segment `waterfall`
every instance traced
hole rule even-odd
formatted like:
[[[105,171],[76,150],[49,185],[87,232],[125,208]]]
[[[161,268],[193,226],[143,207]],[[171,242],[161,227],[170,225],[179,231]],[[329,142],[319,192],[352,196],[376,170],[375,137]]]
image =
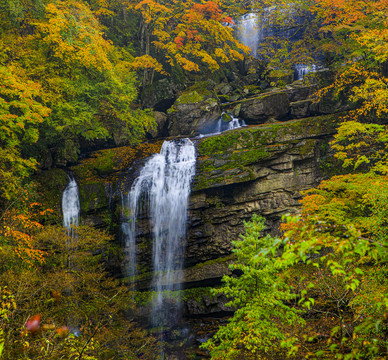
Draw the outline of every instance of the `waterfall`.
[[[251,55],[257,58],[257,52],[259,48],[260,43],[264,37],[264,33],[263,28],[259,22],[259,18],[258,14],[252,12],[244,15],[238,20],[237,25],[237,36],[239,41],[243,44],[247,46],[251,49]]]
[[[243,126],[247,126],[246,125],[244,120],[237,119],[239,118],[232,117],[232,119],[228,122],[228,126],[227,130],[230,130],[237,129]]]
[[[153,243],[153,273],[152,288],[156,292],[152,302],[152,325],[159,326],[175,323],[180,312],[181,303],[179,295],[176,291],[181,289],[182,272],[184,257],[187,214],[188,202],[191,182],[195,172],[195,164],[196,158],[194,145],[188,138],[177,141],[165,141],[159,154],[155,154],[146,162],[141,170],[140,175],[136,178],[128,195],[127,202],[130,212],[127,230],[127,249],[133,253],[130,257],[129,272],[135,275],[136,231],[136,220],[141,212],[145,211],[143,204],[148,210]]]
[[[244,121],[232,116],[230,121],[225,121],[223,118],[224,112],[219,119],[216,122],[204,129],[202,129],[202,131],[198,136],[198,138],[202,138],[208,136],[217,135],[223,132],[224,131],[236,129],[240,128],[246,125]]]
[[[137,200],[140,195],[135,192],[141,189],[133,189],[126,198],[122,194],[122,210],[123,208],[122,217],[121,229],[125,242],[125,247],[124,251],[126,255],[126,261],[127,259],[125,275],[129,277],[132,285],[134,286],[136,273],[136,230],[135,226],[138,213]]]
[[[79,224],[80,204],[78,187],[75,179],[73,176],[69,176],[69,182],[66,188],[63,193],[62,198],[63,225],[66,229],[69,236],[73,238],[76,236],[74,227],[77,227]]]
[[[317,66],[314,64],[311,65],[295,64],[295,74],[296,80],[302,80],[306,74],[310,73],[311,72],[316,72],[317,70]]]

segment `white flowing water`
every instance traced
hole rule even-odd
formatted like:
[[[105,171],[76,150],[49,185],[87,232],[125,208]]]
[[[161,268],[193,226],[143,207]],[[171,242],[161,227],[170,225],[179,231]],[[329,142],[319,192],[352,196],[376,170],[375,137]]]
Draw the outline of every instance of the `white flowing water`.
[[[126,256],[126,276],[128,276],[133,287],[135,283],[135,277],[137,272],[136,261],[136,221],[138,214],[138,199],[140,195],[139,191],[141,190],[138,186],[137,188],[133,188],[126,198],[122,195],[122,207],[123,211],[122,216],[121,230],[125,240],[125,249],[124,249]]]
[[[76,237],[75,228],[79,225],[80,205],[78,186],[75,179],[72,176],[68,178],[70,180],[66,188],[63,193],[62,198],[63,225],[66,229],[69,236],[73,238]]]
[[[295,64],[296,81],[297,80],[301,80],[305,77],[304,76],[311,72],[316,72],[317,70],[317,66],[314,64],[311,65]]]
[[[240,128],[246,125],[244,121],[234,117],[232,117],[230,121],[227,121],[223,120],[223,116],[222,116],[216,121],[215,125],[210,128],[209,132],[201,133],[198,137],[198,138],[202,138],[208,136],[217,135],[223,132],[224,131],[236,129]]]
[[[258,14],[252,12],[244,15],[238,20],[237,25],[237,37],[239,41],[243,44],[247,46],[251,49],[251,55],[257,58],[257,52],[259,48],[260,43],[263,39],[265,35],[263,29],[259,20]]]
[[[187,211],[191,182],[195,172],[196,157],[194,144],[188,139],[176,141],[165,141],[159,154],[153,155],[144,165],[139,175],[135,180],[128,195],[127,202],[130,214],[127,230],[127,249],[133,253],[130,258],[129,271],[135,274],[136,256],[136,221],[143,203],[148,208],[153,244],[153,274],[152,287],[155,292],[152,302],[152,325],[157,326],[162,326],[174,324],[179,316],[181,305],[180,297],[177,291],[181,289],[183,263],[186,239]]]
[[[228,122],[228,126],[227,130],[231,130],[239,128],[246,125],[244,121],[234,117],[231,118],[233,119]]]

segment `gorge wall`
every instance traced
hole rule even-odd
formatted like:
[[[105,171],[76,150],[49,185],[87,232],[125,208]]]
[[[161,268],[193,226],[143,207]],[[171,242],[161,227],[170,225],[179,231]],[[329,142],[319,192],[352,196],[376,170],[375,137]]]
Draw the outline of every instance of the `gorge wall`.
[[[183,284],[186,316],[192,317],[217,315],[231,310],[225,307],[225,299],[210,296],[209,288],[219,284],[223,275],[229,272],[228,266],[231,261],[232,240],[237,239],[244,227],[243,223],[251,218],[254,212],[266,217],[268,231],[276,235],[283,214],[297,212],[302,191],[317,185],[324,176],[325,165],[330,159],[329,140],[334,132],[338,117],[337,112],[346,108],[341,104],[324,101],[314,102],[312,95],[317,87],[297,83],[283,90],[277,89],[273,91],[237,101],[221,104],[217,95],[205,88],[205,93],[191,89],[178,98],[168,116],[158,117],[167,123],[160,127],[176,129],[177,113],[185,127],[179,130],[188,135],[196,134],[206,125],[221,115],[221,108],[240,116],[250,125],[242,128],[195,140],[197,155],[196,173],[190,198],[187,243]],[[70,169],[79,183],[82,223],[108,229],[120,241],[120,224],[125,218],[122,199],[128,191],[146,158],[160,150],[163,140],[156,139],[135,147],[126,146],[92,152]],[[138,273],[136,287],[143,291],[148,289],[152,278],[151,265],[151,252],[152,244],[148,219],[144,216],[138,219],[139,232],[137,241]],[[53,169],[43,172],[38,176],[44,184],[47,201],[60,213],[59,198],[68,181],[65,169]],[[124,264],[118,258],[109,265],[120,277]]]

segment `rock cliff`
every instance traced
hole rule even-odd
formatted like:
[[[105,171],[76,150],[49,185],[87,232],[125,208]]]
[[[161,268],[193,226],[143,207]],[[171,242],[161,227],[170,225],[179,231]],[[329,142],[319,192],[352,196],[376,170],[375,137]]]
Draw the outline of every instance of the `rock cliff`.
[[[334,132],[339,114],[325,114],[345,108],[340,104],[313,103],[311,96],[315,90],[314,86],[302,86],[298,85],[251,98],[227,104],[228,110],[236,112],[252,125],[213,136],[195,140],[198,154],[196,176],[193,183],[189,209],[187,241],[184,276],[186,316],[204,316],[228,311],[224,305],[226,299],[212,297],[208,291],[209,287],[218,285],[223,275],[229,272],[228,265],[231,261],[232,240],[237,238],[243,230],[243,223],[256,213],[266,216],[268,232],[275,234],[283,214],[297,212],[302,191],[317,185],[324,175],[321,168],[326,159],[330,158],[328,142]],[[83,223],[107,228],[120,239],[120,223],[125,216],[122,207],[122,196],[128,191],[144,160],[148,156],[159,151],[162,140],[135,147],[122,147],[94,152],[71,169],[79,183]],[[207,89],[211,84],[207,83],[206,87],[189,89],[178,99],[169,115],[168,125],[162,115],[160,129],[168,127],[170,132],[194,134],[199,128],[209,123],[220,114],[220,104],[213,92]],[[150,271],[151,253],[150,229],[146,217],[138,220],[139,229],[137,248],[140,273],[137,279],[137,287],[145,291],[149,286],[152,275]],[[50,194],[57,192],[66,185],[66,176],[63,170],[53,168],[52,173],[60,182],[53,180],[53,190]],[[56,206],[59,214],[58,196],[47,195],[52,208]],[[191,122],[183,123],[178,118],[191,113]],[[48,183],[49,171],[40,177]],[[120,264],[112,264],[112,268],[119,272]],[[321,116],[305,117],[312,114]]]

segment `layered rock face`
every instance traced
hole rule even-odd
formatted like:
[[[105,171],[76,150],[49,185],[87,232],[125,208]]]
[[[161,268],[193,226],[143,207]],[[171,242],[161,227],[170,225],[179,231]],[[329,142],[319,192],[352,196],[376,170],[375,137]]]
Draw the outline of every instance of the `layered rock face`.
[[[224,274],[229,272],[228,265],[234,259],[230,256],[232,248],[231,241],[238,238],[244,229],[243,222],[249,220],[254,213],[265,216],[269,232],[278,235],[278,228],[282,215],[288,213],[293,214],[297,212],[302,191],[318,185],[322,178],[321,165],[328,156],[328,142],[334,131],[338,116],[334,114],[325,116],[297,120],[281,123],[251,126],[204,139],[198,145],[199,157],[197,163],[197,174],[191,199],[186,258],[186,287],[216,286]],[[209,297],[204,289],[204,296],[192,299],[187,304],[187,315],[197,315],[202,311],[203,316],[225,311],[224,302],[219,299]]]
[[[198,145],[199,157],[197,163],[197,174],[191,199],[191,206],[189,236],[186,260],[187,264],[210,260],[230,253],[231,247],[230,241],[237,238],[243,229],[243,220],[250,219],[253,213],[259,213],[266,217],[274,232],[282,214],[296,211],[301,191],[317,185],[321,179],[320,162],[325,155],[327,140],[334,131],[337,115],[330,115],[280,123],[248,127],[204,139]]]
[[[222,276],[230,271],[228,266],[231,261],[232,240],[237,239],[244,229],[243,222],[249,220],[254,213],[262,214],[267,220],[268,231],[275,235],[283,214],[297,212],[302,191],[317,185],[322,178],[321,165],[328,156],[328,143],[333,133],[339,114],[329,114],[344,109],[344,105],[326,101],[314,102],[312,96],[317,87],[298,84],[239,101],[221,104],[207,82],[206,86],[189,88],[175,103],[167,118],[163,113],[158,113],[158,127],[151,136],[157,138],[163,134],[196,135],[201,127],[208,125],[221,114],[221,107],[239,116],[251,125],[217,135],[195,140],[198,154],[196,174],[190,199],[185,264],[183,281],[186,316],[205,316],[225,313],[225,298],[211,296],[208,288],[219,285]],[[81,223],[107,228],[120,239],[120,223],[123,218],[122,197],[128,190],[147,156],[159,152],[162,140],[135,147],[123,147],[95,152],[71,169],[80,187]],[[138,220],[139,231],[137,245],[139,275],[137,279],[137,289],[148,290],[152,276],[151,270],[152,246],[148,218],[144,216]],[[53,169],[56,184],[52,193],[58,192],[67,183],[67,177],[62,170]],[[120,272],[120,264],[111,264],[114,271]],[[55,207],[53,198],[51,207]]]

